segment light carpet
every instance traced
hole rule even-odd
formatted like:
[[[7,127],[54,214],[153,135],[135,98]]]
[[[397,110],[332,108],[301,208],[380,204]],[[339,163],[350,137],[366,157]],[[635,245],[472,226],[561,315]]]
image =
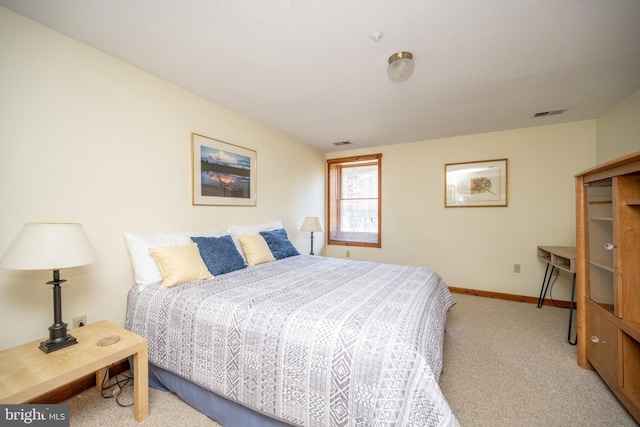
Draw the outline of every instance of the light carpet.
[[[441,387],[452,409],[463,427],[540,426],[621,427],[638,425],[595,372],[580,368],[577,364],[576,347],[567,343],[568,309],[546,306],[538,309],[536,305],[460,294],[454,294],[457,304],[452,308],[448,318],[444,344],[444,371],[440,381]],[[219,425],[183,402],[173,394],[149,389],[149,417],[140,423],[133,420],[133,407],[125,408],[118,406],[114,399],[103,399],[94,388],[69,399],[71,426],[83,427],[106,426],[214,427]],[[132,387],[126,387],[120,399],[121,403],[132,403]]]

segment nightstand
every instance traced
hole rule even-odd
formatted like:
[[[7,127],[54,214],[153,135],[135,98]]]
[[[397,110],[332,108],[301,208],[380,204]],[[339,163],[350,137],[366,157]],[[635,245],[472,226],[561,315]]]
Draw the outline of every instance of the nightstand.
[[[41,339],[9,349],[0,351],[0,403],[7,404],[25,403],[45,393],[53,390],[93,372],[96,372],[96,387],[100,390],[103,378],[109,365],[133,355],[134,385],[134,417],[138,422],[148,417],[148,349],[147,340],[123,328],[106,321],[100,321],[70,331],[79,343],[48,354],[38,349]],[[115,335],[121,336],[118,342],[104,346],[96,345],[100,339]]]

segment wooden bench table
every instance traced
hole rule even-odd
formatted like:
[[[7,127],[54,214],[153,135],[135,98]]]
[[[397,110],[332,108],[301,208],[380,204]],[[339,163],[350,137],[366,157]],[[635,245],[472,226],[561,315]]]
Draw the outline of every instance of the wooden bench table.
[[[134,417],[138,422],[148,417],[148,347],[147,340],[123,328],[106,321],[101,321],[69,331],[78,340],[77,344],[47,354],[39,349],[39,340],[12,348],[0,351],[0,403],[7,404],[25,403],[43,394],[58,388],[93,372],[96,372],[96,386],[100,392],[103,379],[107,372],[108,366],[133,355],[134,385]],[[116,335],[120,336],[120,340],[116,343],[104,346],[96,345],[100,339]]]

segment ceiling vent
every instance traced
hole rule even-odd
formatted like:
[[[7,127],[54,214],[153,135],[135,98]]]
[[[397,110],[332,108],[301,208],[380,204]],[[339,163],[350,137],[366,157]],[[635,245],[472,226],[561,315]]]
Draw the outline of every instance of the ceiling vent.
[[[533,118],[545,117],[547,116],[558,115],[563,113],[568,109],[558,109],[556,110],[547,111],[539,112],[535,113],[532,117]]]
[[[353,144],[349,141],[343,141],[341,142],[334,142],[333,145],[338,146],[349,145]]]

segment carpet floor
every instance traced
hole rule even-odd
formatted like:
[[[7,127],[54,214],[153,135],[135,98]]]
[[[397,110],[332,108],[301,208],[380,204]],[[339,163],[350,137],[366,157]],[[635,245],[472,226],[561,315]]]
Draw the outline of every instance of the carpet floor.
[[[577,364],[576,347],[567,343],[568,309],[546,306],[538,309],[536,305],[460,294],[455,294],[456,304],[449,313],[444,343],[444,371],[440,381],[440,386],[452,409],[463,427],[520,427],[539,426],[622,427],[638,425],[594,371],[581,369]],[[104,399],[94,388],[69,399],[71,426],[86,427],[104,426],[215,427],[219,425],[185,403],[173,394],[149,389],[149,417],[138,424],[133,418],[133,407],[120,407],[114,399]],[[132,387],[125,387],[119,399],[124,404],[133,402]]]

